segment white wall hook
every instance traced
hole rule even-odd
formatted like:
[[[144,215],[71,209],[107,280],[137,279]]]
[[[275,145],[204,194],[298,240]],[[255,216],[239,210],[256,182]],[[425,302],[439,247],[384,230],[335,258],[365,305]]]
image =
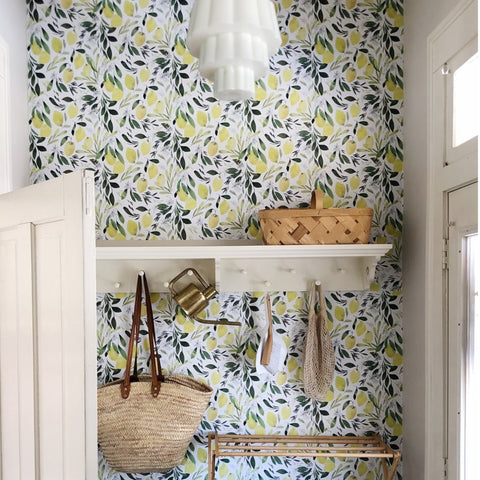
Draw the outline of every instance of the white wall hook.
[[[241,269],[240,272],[242,275],[246,275],[247,274],[247,270],[245,269]]]
[[[141,269],[138,273],[138,275],[143,276],[145,275],[145,272],[142,270]]]
[[[187,274],[190,276],[194,275],[193,274],[193,271],[192,270],[188,270]]]
[[[163,286],[166,288],[170,287],[169,286],[169,282],[168,281],[164,281],[166,282],[163,282]]]
[[[293,275],[297,273],[296,269],[292,268],[289,270],[289,273]]]
[[[341,274],[345,274],[346,273],[346,269],[341,267],[337,269],[337,272]]]
[[[269,281],[265,281],[264,284],[265,287],[269,287],[271,286],[271,282]]]
[[[114,284],[114,288],[117,289],[119,289],[121,285],[121,283],[119,282],[115,282]]]
[[[321,282],[322,283],[320,280],[316,280],[315,283],[316,286],[321,286]]]

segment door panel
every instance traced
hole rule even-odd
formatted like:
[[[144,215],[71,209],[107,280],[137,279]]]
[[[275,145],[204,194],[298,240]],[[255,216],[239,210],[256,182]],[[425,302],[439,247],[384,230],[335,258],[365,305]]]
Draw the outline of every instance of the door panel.
[[[93,480],[97,475],[96,421],[95,308],[95,248],[93,196],[93,178],[91,172],[78,172],[56,179],[0,196],[0,304],[9,306],[0,310],[1,347],[0,362],[1,479],[9,480]]]
[[[468,319],[467,246],[467,237],[478,231],[477,221],[478,215],[478,183],[473,184],[448,192],[448,243],[447,298],[446,306],[447,318],[446,325],[447,355],[446,374],[447,432],[446,439],[447,443],[448,477],[453,480],[474,480],[465,477],[464,467],[465,463],[466,433],[465,427],[466,401],[466,370],[468,334]]]

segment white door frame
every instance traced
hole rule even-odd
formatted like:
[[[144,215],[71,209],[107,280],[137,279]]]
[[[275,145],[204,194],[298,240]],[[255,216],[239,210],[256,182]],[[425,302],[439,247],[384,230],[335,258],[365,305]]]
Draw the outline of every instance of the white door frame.
[[[428,133],[427,141],[428,163],[427,207],[427,236],[425,252],[427,264],[426,277],[426,329],[425,333],[426,393],[425,401],[426,423],[425,439],[426,443],[425,479],[440,479],[444,477],[446,451],[444,438],[445,432],[445,393],[444,376],[445,348],[443,330],[445,315],[443,302],[438,300],[445,298],[445,284],[442,270],[443,244],[446,229],[444,212],[447,192],[473,182],[477,177],[477,161],[471,158],[448,165],[444,164],[445,144],[442,140],[444,134],[445,108],[445,98],[442,84],[444,80],[438,73],[445,61],[455,55],[472,37],[472,32],[477,32],[477,0],[467,0],[460,3],[452,13],[436,28],[428,38],[427,66],[428,70]]]
[[[11,160],[10,137],[10,104],[8,92],[9,92],[9,51],[7,43],[0,37],[0,89],[5,90],[0,92],[0,101],[3,95],[6,105],[0,105],[0,194],[11,191],[12,187],[12,169]]]

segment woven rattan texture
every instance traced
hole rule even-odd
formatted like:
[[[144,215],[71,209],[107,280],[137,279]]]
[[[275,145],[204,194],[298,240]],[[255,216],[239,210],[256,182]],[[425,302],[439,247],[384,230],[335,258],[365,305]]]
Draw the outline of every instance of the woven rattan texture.
[[[268,211],[263,211],[263,218],[259,219],[265,245],[293,245],[302,244],[306,245],[325,244],[364,244],[368,243],[372,218],[371,214],[355,216],[354,215],[324,216],[320,215],[299,217],[289,216],[286,209],[286,216],[282,217],[268,218]]]
[[[119,471],[129,473],[146,473],[167,471],[183,462],[186,451],[208,405],[212,391],[209,386],[184,375],[172,375],[165,378],[165,383],[162,383],[159,395],[155,399],[151,394],[151,377],[142,377],[142,381],[132,383],[130,395],[127,399],[123,399],[120,392],[120,381],[114,382],[99,388],[97,393],[98,407],[98,440],[109,465]]]

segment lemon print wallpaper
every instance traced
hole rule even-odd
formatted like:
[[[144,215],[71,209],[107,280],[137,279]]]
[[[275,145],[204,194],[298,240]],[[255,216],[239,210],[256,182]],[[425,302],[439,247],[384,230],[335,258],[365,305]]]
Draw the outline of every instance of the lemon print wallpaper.
[[[199,76],[197,63],[184,46],[192,0],[29,0],[29,57],[31,177],[35,183],[84,167],[96,172],[96,226],[99,239],[260,239],[257,211],[263,208],[308,206],[312,189],[321,188],[326,194],[325,206],[374,208],[371,242],[393,243],[393,250],[379,262],[375,279],[368,291],[326,292],[329,325],[336,353],[335,379],[324,402],[312,401],[304,394],[302,366],[308,311],[307,292],[272,292],[274,328],[288,347],[285,363],[277,374],[260,379],[254,367],[257,347],[266,325],[264,292],[223,293],[211,303],[206,316],[242,321],[242,327],[205,326],[186,319],[168,294],[153,294],[158,344],[166,372],[182,372],[207,381],[214,389],[212,400],[182,465],[167,474],[129,475],[111,470],[99,450],[99,479],[206,479],[206,432],[273,434],[365,434],[376,431],[395,448],[402,449],[402,393],[401,246],[403,187],[402,165],[403,11],[402,0],[274,0],[283,42],[277,54],[270,58],[270,74],[256,82],[255,100],[235,103],[219,102],[213,96],[213,86]],[[379,462],[356,459],[246,459],[220,461],[217,478],[226,480],[317,479],[373,480],[383,478]],[[97,295],[98,321],[98,383],[121,377],[133,304],[133,293]],[[147,357],[146,344],[139,345],[143,368]]]

